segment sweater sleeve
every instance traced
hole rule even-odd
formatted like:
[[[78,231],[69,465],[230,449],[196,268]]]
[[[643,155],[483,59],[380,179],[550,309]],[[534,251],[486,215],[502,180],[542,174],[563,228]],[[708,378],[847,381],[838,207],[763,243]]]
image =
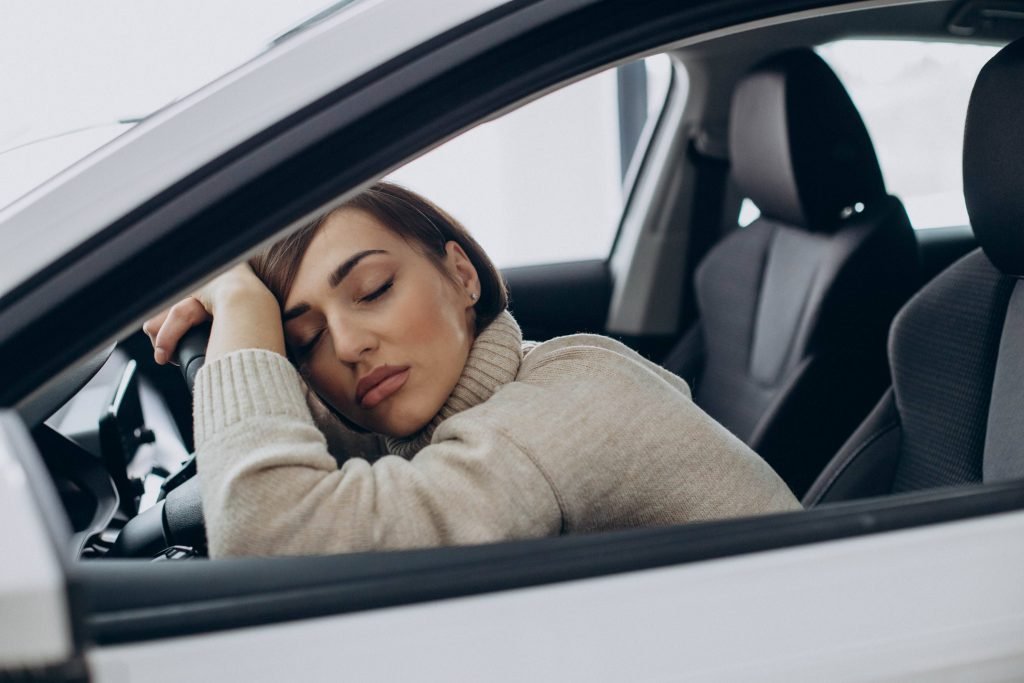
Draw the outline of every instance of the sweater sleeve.
[[[460,420],[410,460],[388,455],[373,462],[351,457],[339,468],[310,414],[298,374],[282,356],[268,351],[244,350],[223,356],[203,368],[196,379],[195,420],[200,482],[211,556],[330,553],[488,542],[557,534],[562,525],[560,506],[549,483],[534,462],[505,431],[488,424],[488,419]]]

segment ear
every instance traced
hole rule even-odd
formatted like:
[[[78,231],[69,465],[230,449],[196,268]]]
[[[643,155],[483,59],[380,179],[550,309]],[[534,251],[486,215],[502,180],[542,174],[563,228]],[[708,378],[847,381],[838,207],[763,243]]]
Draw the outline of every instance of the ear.
[[[448,241],[445,246],[447,267],[462,290],[469,306],[473,306],[479,299],[481,291],[481,284],[475,267],[461,246],[456,241]]]

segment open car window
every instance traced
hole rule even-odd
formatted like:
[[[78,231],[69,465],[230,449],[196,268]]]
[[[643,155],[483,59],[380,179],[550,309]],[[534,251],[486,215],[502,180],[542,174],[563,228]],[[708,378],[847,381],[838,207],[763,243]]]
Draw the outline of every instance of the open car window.
[[[469,227],[499,268],[608,258],[631,183],[630,165],[642,158],[652,129],[664,107],[673,72],[669,56],[658,55],[589,77],[470,130],[390,174],[389,179],[431,198]],[[673,86],[685,91],[685,82]]]
[[[1021,533],[1024,489],[1018,481],[932,489],[761,517],[460,547],[319,557],[203,561],[201,535],[185,537],[172,548],[141,543],[117,558],[108,553],[126,526],[160,504],[161,487],[170,490],[191,449],[187,393],[179,369],[146,367],[149,342],[136,331],[138,322],[207,277],[385,174],[426,194],[468,224],[503,267],[559,262],[571,285],[552,315],[583,306],[576,293],[597,281],[609,297],[607,262],[624,204],[657,213],[648,196],[630,196],[632,173],[646,151],[644,133],[664,105],[653,85],[641,99],[644,116],[624,115],[621,73],[606,72],[514,110],[517,103],[596,70],[676,45],[681,55],[694,34],[719,29],[758,36],[767,7],[756,3],[707,24],[710,7],[667,2],[582,4],[579,12],[551,3],[510,3],[418,42],[352,84],[345,81],[207,162],[77,243],[4,300],[0,321],[10,406],[116,336],[121,341],[109,364],[66,405],[27,425],[74,529],[61,545],[76,557],[68,569],[75,627],[99,677],[158,670],[171,679],[188,670],[228,676],[282,675],[267,659],[286,651],[316,675],[361,677],[375,663],[393,679],[440,671],[485,671],[499,661],[508,680],[537,678],[567,660],[592,677],[681,671],[679,646],[687,662],[749,678],[765,663],[792,673],[810,662],[815,673],[878,665],[875,655],[921,651],[916,637],[936,623],[982,629],[1001,645],[1019,638],[1018,600],[984,594],[976,587],[996,578],[1011,586],[1022,555],[1007,540]],[[722,120],[694,121],[680,116],[677,143],[656,148],[666,177],[703,164],[724,171],[689,134],[691,124],[721,125]],[[175,511],[194,530],[197,507]],[[633,264],[639,272],[657,260],[647,252]],[[165,518],[156,515],[151,530],[163,540]],[[657,66],[642,65],[648,85],[657,81]],[[471,182],[452,176],[452,168],[471,168]],[[677,184],[708,190],[686,175]],[[736,658],[737,633],[749,661]],[[579,138],[551,132],[579,127]],[[480,124],[509,107],[508,117]],[[596,270],[574,262],[594,259]],[[659,300],[627,301],[649,307]]]

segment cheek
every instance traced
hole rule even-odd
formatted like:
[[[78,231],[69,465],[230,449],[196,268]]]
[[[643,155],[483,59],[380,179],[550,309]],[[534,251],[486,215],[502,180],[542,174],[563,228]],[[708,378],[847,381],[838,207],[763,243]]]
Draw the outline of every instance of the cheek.
[[[374,431],[387,433],[409,432],[419,428],[440,409],[461,375],[472,339],[464,307],[460,305],[459,295],[446,281],[438,282],[435,276],[407,283],[386,307],[360,321],[378,344],[370,365],[382,362],[408,363],[418,368],[416,381],[409,385],[409,392],[383,415],[365,414],[350,400],[355,390],[355,377],[337,359],[328,339],[307,364],[304,373],[309,386],[336,410],[352,421]]]
[[[348,415],[352,411],[347,399],[352,381],[348,379],[342,367],[328,354],[319,354],[317,358],[308,363],[303,374],[310,388],[323,399],[332,405],[335,409]],[[354,393],[354,387],[350,390]]]
[[[430,288],[420,289],[402,304],[400,314],[401,336],[406,349],[414,353],[429,350],[432,363],[449,365],[460,357],[463,362],[468,346],[468,333],[465,310],[459,306],[446,282]]]

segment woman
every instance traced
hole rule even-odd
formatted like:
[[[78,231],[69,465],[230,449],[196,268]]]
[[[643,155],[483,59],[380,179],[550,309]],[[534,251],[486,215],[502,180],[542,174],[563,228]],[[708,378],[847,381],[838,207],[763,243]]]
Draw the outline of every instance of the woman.
[[[693,404],[686,383],[611,338],[575,334],[539,344],[526,343],[509,312],[503,281],[480,247],[453,218],[412,192],[383,181],[244,264],[234,268],[144,326],[153,341],[157,362],[164,363],[187,328],[213,316],[206,363],[195,383],[195,440],[211,556],[318,553],[485,542],[646,525],[658,525],[797,509],[799,503],[765,462]]]

